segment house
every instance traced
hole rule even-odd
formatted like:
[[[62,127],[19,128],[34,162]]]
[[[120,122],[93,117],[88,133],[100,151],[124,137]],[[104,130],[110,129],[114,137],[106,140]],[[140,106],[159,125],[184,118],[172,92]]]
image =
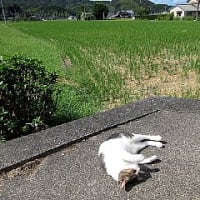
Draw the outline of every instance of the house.
[[[189,16],[193,17],[191,16],[194,16],[195,17],[197,9],[197,0],[192,0],[190,1],[186,4],[178,4],[170,9],[170,14],[173,14],[174,17],[178,17],[181,18]]]
[[[119,11],[115,12],[117,13],[109,13],[108,15],[108,19],[112,19],[123,18],[133,18],[134,16],[134,11],[132,10],[121,10]]]

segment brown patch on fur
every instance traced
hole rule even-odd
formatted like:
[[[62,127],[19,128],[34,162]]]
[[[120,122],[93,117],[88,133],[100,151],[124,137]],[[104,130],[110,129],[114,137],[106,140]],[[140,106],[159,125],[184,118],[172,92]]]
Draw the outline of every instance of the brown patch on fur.
[[[136,170],[131,168],[129,169],[124,169],[121,171],[120,172],[118,178],[118,183],[120,184],[120,188],[125,189],[125,186],[127,182],[132,181],[137,178]]]

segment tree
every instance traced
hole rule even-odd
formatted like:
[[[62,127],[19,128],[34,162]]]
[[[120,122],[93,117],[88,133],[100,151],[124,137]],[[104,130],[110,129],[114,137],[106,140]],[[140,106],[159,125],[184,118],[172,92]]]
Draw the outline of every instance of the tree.
[[[5,25],[6,24],[6,20],[5,13],[3,5],[3,0],[1,0],[1,5],[2,13],[4,21]]]
[[[8,16],[10,16],[14,18],[15,20],[19,20],[20,17],[24,15],[22,14],[25,14],[21,7],[19,5],[15,4],[14,5],[8,6],[7,10],[8,12]]]
[[[137,14],[137,15],[142,16],[148,15],[150,11],[149,10],[149,9],[142,7],[140,7],[136,10]]]
[[[93,14],[97,20],[101,20],[105,18],[108,14],[109,10],[107,6],[104,4],[95,4],[93,8]]]

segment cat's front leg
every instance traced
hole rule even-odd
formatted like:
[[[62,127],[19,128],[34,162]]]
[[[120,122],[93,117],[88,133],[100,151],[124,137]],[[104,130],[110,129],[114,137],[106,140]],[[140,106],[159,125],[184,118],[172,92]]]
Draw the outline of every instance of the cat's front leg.
[[[138,163],[140,164],[148,164],[153,162],[157,160],[157,156],[155,155],[144,159],[142,159],[144,160]]]
[[[132,154],[126,151],[122,151],[124,152],[121,152],[121,156],[124,161],[127,162],[134,163],[138,163],[144,160],[144,156],[141,154]]]

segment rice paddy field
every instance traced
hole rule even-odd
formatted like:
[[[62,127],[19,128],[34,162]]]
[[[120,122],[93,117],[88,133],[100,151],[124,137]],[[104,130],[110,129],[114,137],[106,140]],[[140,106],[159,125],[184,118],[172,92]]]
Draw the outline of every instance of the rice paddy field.
[[[58,110],[56,114],[56,119],[59,123],[83,117],[100,111],[105,110],[150,96],[155,95],[170,96],[190,98],[200,98],[200,23],[191,21],[46,21],[42,22],[24,22],[4,24],[0,24],[0,56],[8,57],[14,54],[23,54],[29,57],[40,59],[49,71],[56,71],[59,75],[57,86],[62,90],[59,100]]]

